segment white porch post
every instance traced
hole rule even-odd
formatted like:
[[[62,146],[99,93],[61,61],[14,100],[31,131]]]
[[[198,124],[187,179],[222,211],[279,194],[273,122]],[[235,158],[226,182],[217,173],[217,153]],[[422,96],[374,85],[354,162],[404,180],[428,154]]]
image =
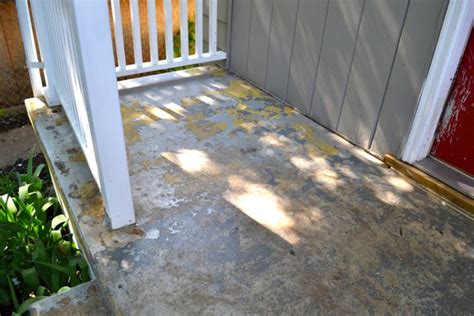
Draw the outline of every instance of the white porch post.
[[[42,5],[42,0],[38,0],[36,1],[30,1],[31,6],[32,10],[32,14],[41,55],[44,64],[46,84],[46,87],[43,92],[49,106],[56,106],[60,104],[58,95],[56,91],[56,82],[54,74],[54,61],[50,50],[49,37],[46,25],[44,10],[37,7]]]
[[[120,106],[115,69],[107,0],[86,1],[80,0],[72,0],[73,25],[80,62],[80,70],[84,91],[85,103],[91,130],[93,146],[97,162],[101,193],[104,199],[112,228],[117,228],[134,223],[135,219],[128,168],[124,136],[120,110]]]

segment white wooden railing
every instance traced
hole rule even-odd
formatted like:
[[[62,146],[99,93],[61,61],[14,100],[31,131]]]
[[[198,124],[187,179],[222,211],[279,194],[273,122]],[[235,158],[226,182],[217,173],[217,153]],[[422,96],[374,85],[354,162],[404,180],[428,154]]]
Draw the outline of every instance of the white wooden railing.
[[[134,60],[134,64],[126,64],[120,0],[16,0],[21,32],[34,96],[45,96],[49,105],[61,105],[84,152],[91,171],[102,193],[112,228],[118,228],[135,222],[135,218],[128,169],[117,84],[117,77],[138,74],[225,59],[227,53],[217,50],[217,0],[205,0],[209,13],[209,33],[208,50],[204,52],[203,27],[203,0],[195,0],[195,52],[189,52],[188,33],[188,0],[180,0],[180,57],[174,58],[172,0],[146,0],[149,32],[150,61],[143,61],[140,31],[138,0],[130,0]],[[158,28],[156,18],[156,1],[163,1],[164,15],[165,50],[165,59],[159,59]],[[117,60],[117,66],[114,62],[113,45],[112,37],[114,37]],[[40,68],[43,72],[47,83],[44,87],[41,79]],[[111,21],[115,30],[112,36],[110,28]],[[109,18],[109,3],[112,13]],[[36,54],[39,49],[41,58]]]
[[[37,80],[34,65],[44,68],[47,79],[47,86],[45,90],[57,93],[61,105],[82,148],[93,176],[101,191],[112,228],[118,228],[135,222],[134,211],[128,169],[114,61],[113,51],[108,12],[107,1],[61,0],[17,0],[17,7],[28,64],[33,73],[33,79]],[[34,27],[42,58],[40,63],[35,56],[36,47],[32,34],[32,24]]]
[[[118,77],[174,68],[177,67],[210,62],[226,59],[226,53],[222,51],[217,51],[217,12],[218,0],[213,0],[205,1],[209,8],[209,31],[208,52],[203,52],[203,0],[195,0],[195,52],[189,52],[188,34],[188,0],[180,0],[180,57],[174,57],[173,36],[173,29],[172,0],[146,0],[147,4],[147,13],[149,33],[150,61],[142,61],[142,50],[139,9],[138,0],[130,0],[130,9],[132,28],[134,63],[127,65],[126,63],[123,31],[122,24],[122,17],[120,5],[120,0],[111,0],[112,15],[117,59],[117,63],[116,72]],[[161,60],[159,58],[156,16],[156,1],[163,1],[164,13],[165,58]]]

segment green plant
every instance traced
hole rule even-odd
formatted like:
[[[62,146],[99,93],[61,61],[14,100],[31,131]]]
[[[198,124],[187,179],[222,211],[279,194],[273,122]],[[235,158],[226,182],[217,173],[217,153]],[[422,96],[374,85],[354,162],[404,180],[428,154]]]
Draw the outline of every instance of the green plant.
[[[6,114],[6,110],[2,108],[0,108],[0,118],[4,117]]]
[[[193,21],[189,21],[188,24],[188,35],[189,53],[190,55],[194,54],[195,48],[195,24]],[[173,37],[174,57],[180,57],[181,55],[181,32],[179,32]],[[180,70],[190,68],[193,66],[183,66],[181,67],[177,67],[173,70]]]
[[[18,184],[15,175],[11,173],[5,173],[5,174],[0,172],[0,193],[2,194],[6,194],[13,195],[16,190],[17,190],[18,186]]]
[[[42,195],[43,184],[39,176],[45,165],[40,165],[33,171],[32,155],[30,156],[26,174],[18,174],[18,190],[13,194],[3,194],[0,199],[0,306],[12,305],[17,314],[21,314],[26,311],[30,304],[44,297],[84,282],[89,279],[87,263],[81,254],[68,229],[66,216],[61,213],[60,206],[57,199],[53,197],[46,197]]]

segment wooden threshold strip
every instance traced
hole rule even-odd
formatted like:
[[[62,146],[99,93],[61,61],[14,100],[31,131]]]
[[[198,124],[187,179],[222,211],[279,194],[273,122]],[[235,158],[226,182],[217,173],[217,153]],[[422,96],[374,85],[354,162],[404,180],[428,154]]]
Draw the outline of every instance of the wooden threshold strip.
[[[392,155],[388,154],[384,156],[384,162],[391,167],[397,170],[425,187],[431,191],[441,196],[456,205],[472,219],[474,218],[474,199],[472,199],[426,173],[415,167],[399,160]]]

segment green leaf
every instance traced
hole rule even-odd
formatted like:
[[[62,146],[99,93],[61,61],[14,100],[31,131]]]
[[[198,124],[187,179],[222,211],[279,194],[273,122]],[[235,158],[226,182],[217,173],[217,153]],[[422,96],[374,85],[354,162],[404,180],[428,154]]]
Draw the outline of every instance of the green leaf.
[[[20,193],[18,195],[20,200],[24,202],[25,201],[29,191],[30,184],[26,184],[21,186],[20,187],[18,192]]]
[[[57,292],[59,290],[60,286],[60,275],[58,270],[56,269],[51,268],[51,266],[50,265],[51,271],[51,276],[52,290],[53,292]],[[57,260],[57,256],[55,251],[53,251],[52,256],[51,262],[52,265],[55,264],[56,260]]]
[[[49,201],[44,204],[43,205],[41,209],[45,212],[46,211],[52,206],[56,204],[57,202],[57,200],[55,199],[50,199]]]
[[[70,287],[68,286],[64,286],[60,288],[57,292],[57,294],[68,291],[69,289],[70,291]]]
[[[18,314],[20,315],[28,311],[28,310],[32,304],[36,302],[45,298],[47,297],[45,296],[35,296],[37,297],[30,298],[26,300],[16,309]]]
[[[38,261],[34,261],[34,263],[48,267],[56,271],[61,272],[69,276],[74,273],[75,273],[75,270],[70,268],[61,266],[57,264],[45,262]]]
[[[46,288],[42,286],[39,286],[36,291],[36,293],[35,291],[36,296],[44,296],[45,292],[46,292]]]
[[[12,222],[14,221],[14,214],[18,211],[13,198],[9,197],[8,197],[6,201],[6,211],[7,219]]]
[[[18,311],[19,305],[18,300],[16,294],[16,293],[9,275],[7,275],[8,286],[10,291],[10,295],[13,305],[16,311],[17,309]]]
[[[57,229],[59,230],[52,230],[50,235],[51,239],[53,242],[54,243],[55,243],[62,239],[62,235],[61,230]]]
[[[56,229],[58,225],[60,225],[66,222],[67,221],[67,217],[65,215],[61,214],[53,218],[51,226],[54,229]]]
[[[39,287],[40,285],[39,274],[35,267],[33,267],[26,269],[22,269],[21,272],[23,279],[28,287],[30,288],[28,289],[35,289]]]
[[[42,170],[45,166],[44,164],[40,164],[39,167],[38,165],[34,173],[33,174],[34,177],[39,177],[40,174]]]

